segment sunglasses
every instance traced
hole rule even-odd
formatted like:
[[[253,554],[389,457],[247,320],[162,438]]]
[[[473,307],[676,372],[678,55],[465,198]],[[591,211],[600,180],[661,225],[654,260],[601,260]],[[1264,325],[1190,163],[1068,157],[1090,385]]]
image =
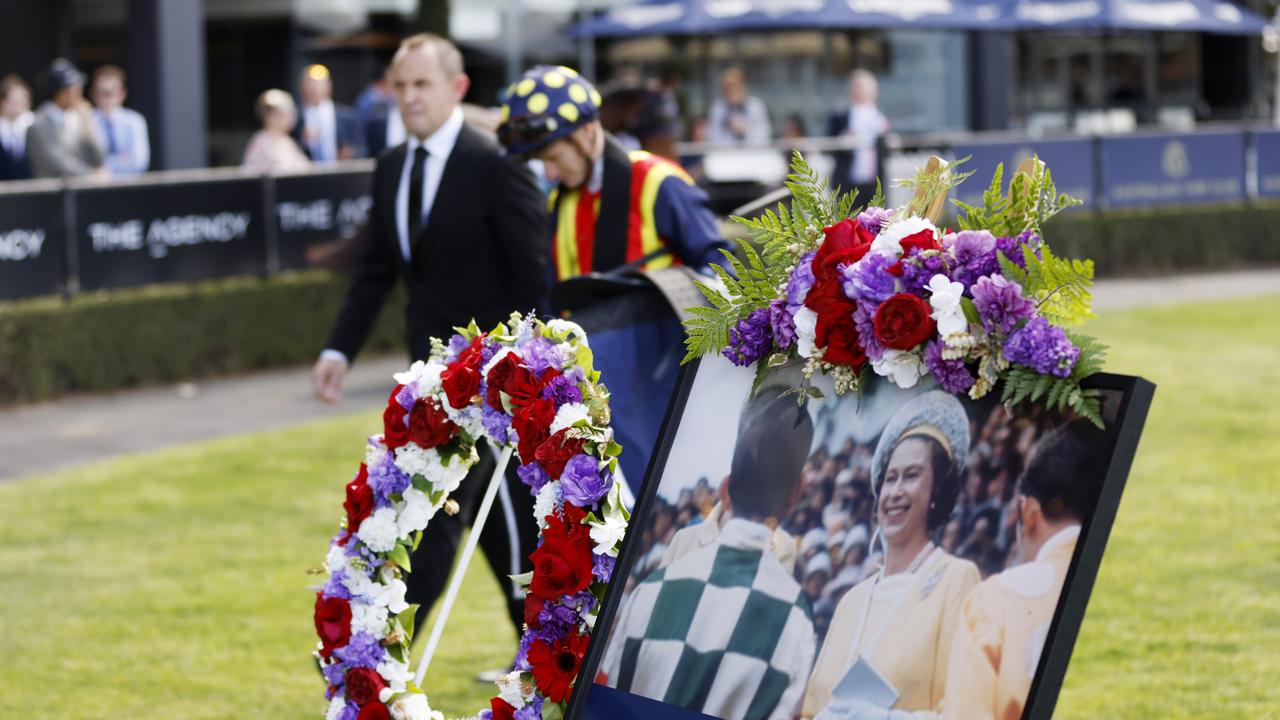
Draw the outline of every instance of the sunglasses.
[[[545,115],[523,116],[511,119],[502,125],[498,130],[499,139],[505,145],[510,146],[514,144],[527,145],[536,144],[550,135],[558,129],[559,124],[556,118]]]

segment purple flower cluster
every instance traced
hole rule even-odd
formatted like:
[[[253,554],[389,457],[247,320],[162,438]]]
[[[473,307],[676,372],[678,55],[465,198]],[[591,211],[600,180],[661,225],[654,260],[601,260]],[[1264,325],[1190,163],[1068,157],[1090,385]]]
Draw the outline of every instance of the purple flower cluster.
[[[858,333],[859,340],[869,361],[876,362],[882,359],[886,349],[875,335],[874,318],[877,305],[869,302],[858,301],[855,305],[854,323]]]
[[[953,281],[962,283],[967,289],[980,278],[998,272],[999,265],[996,253],[997,240],[990,232],[983,230],[977,231],[963,231],[946,235],[942,241],[943,247],[953,254],[956,262],[950,276]]]
[[[470,343],[460,334],[455,333],[449,340],[447,347],[447,353],[445,357],[445,365],[456,361],[458,355],[468,347]]]
[[[344,584],[346,579],[346,570],[342,569],[332,573],[320,591],[327,598],[335,598],[349,600],[351,599],[351,594]]]
[[[593,577],[601,582],[609,582],[616,565],[616,557],[605,554],[594,554],[593,559]]]
[[[555,342],[543,337],[535,337],[519,348],[519,353],[526,366],[530,371],[539,376],[548,369],[559,369],[563,366],[565,361],[564,355]]]
[[[1021,322],[1034,314],[1035,306],[1034,302],[1022,296],[1020,286],[997,273],[979,279],[971,288],[973,300],[986,331],[1008,334]]]
[[[499,443],[504,444],[508,443],[508,437],[512,424],[511,417],[505,413],[492,408],[487,402],[481,405],[482,423],[485,432]]]
[[[1004,255],[1015,264],[1025,269],[1025,258],[1022,251],[1022,246],[1027,246],[1038,253],[1043,239],[1031,230],[1027,230],[1014,237],[1002,237],[996,239],[996,250]]]
[[[378,638],[363,632],[359,632],[352,635],[347,645],[334,651],[334,655],[346,664],[348,668],[367,668],[374,669],[385,660],[385,651]]]
[[[596,459],[588,455],[579,454],[569,459],[565,466],[560,479],[564,500],[578,507],[592,507],[607,495],[613,484],[612,475],[606,470],[602,472]]]
[[[722,350],[722,355],[735,364],[741,366],[750,366],[765,356],[772,346],[771,320],[769,308],[761,308],[752,312],[748,317],[738,321],[734,328],[730,328],[730,344]]]
[[[846,296],[854,300],[877,305],[898,292],[896,278],[887,272],[887,268],[895,263],[896,259],[890,255],[879,253],[873,253],[865,256],[858,262],[845,266],[842,270],[843,279],[842,286]]]
[[[769,313],[770,328],[776,345],[783,350],[789,349],[796,340],[796,335],[793,315],[784,299],[779,298],[771,303],[768,309]]]
[[[567,403],[578,403],[582,401],[581,392],[578,387],[578,381],[572,372],[552,379],[544,388],[542,392],[542,398],[554,400],[557,409]]]
[[[1063,329],[1049,324],[1044,318],[1036,316],[1010,335],[1004,346],[1004,355],[1009,362],[1025,366],[1041,374],[1051,374],[1058,377],[1069,377],[1081,350],[1072,344]]]
[[[940,342],[935,340],[926,344],[923,357],[926,366],[942,389],[951,393],[959,394],[968,392],[975,382],[975,378],[965,366],[962,359],[949,360],[942,358],[941,353],[942,347]]]
[[[901,279],[904,290],[925,297],[929,296],[926,290],[931,279],[939,273],[950,277],[946,254],[934,251],[924,252],[914,248],[902,264],[903,273]]]
[[[517,474],[520,480],[531,489],[534,494],[538,493],[545,485],[551,481],[550,477],[543,467],[538,462],[530,462],[530,463],[522,465],[517,469]]]
[[[514,716],[515,720],[541,720],[543,700],[542,696],[534,695],[532,699],[521,708],[515,711]]]
[[[878,234],[884,225],[892,221],[893,215],[893,210],[884,208],[874,207],[867,207],[856,218],[857,222],[874,235]]]
[[[368,477],[367,482],[374,491],[375,495],[376,507],[388,507],[391,503],[391,496],[403,493],[410,484],[411,478],[395,465],[392,454],[388,452],[382,454],[377,462],[367,466]]]

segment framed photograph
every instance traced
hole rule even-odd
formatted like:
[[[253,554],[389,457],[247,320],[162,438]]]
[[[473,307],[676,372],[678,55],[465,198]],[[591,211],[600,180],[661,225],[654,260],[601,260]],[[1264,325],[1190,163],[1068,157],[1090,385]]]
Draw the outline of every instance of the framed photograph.
[[[688,366],[681,377],[567,715],[584,720],[664,717],[763,720],[870,718],[1050,718],[1155,387],[1141,378],[1099,374],[1089,384],[1102,391],[1105,427],[1036,405],[1003,406],[994,394],[976,401],[945,393],[926,383],[906,391],[874,376],[861,394],[838,395],[815,377],[823,396],[801,404],[786,390],[800,381],[798,369],[784,368],[751,397],[753,372],[714,356]]]

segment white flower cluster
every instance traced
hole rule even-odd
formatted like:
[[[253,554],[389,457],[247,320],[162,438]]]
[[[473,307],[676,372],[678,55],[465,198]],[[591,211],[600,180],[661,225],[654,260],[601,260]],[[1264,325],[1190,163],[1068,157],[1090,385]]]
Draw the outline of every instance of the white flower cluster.
[[[389,507],[375,510],[372,514],[361,523],[357,536],[369,549],[377,553],[386,553],[394,549],[400,537],[397,527],[397,514],[394,509]]]
[[[420,361],[415,361],[407,371],[394,374],[395,381],[399,384],[408,386],[412,385],[416,387],[416,394],[420,397],[437,394],[442,390],[441,377],[447,366],[433,360],[428,362]]]
[[[590,537],[595,544],[594,553],[617,557],[619,546],[625,534],[627,523],[622,497],[623,487],[621,482],[615,482],[609,493],[603,506],[603,519],[597,522],[590,523]]]
[[[525,694],[527,686],[521,677],[522,671],[517,670],[504,675],[496,681],[499,692],[499,697],[517,710],[521,709],[527,702]]]
[[[545,517],[556,513],[561,504],[561,498],[560,481],[551,481],[542,487],[536,496],[534,508],[534,516],[541,531],[547,527]]]
[[[444,715],[438,711],[434,711],[430,708],[426,695],[416,693],[402,695],[394,699],[388,707],[394,720],[444,720]]]
[[[456,490],[466,475],[471,463],[455,454],[445,459],[436,448],[424,449],[411,442],[395,450],[395,465],[409,477],[420,475],[428,480],[434,490],[448,494]]]
[[[555,417],[550,426],[549,432],[554,435],[558,431],[574,426],[578,421],[590,421],[590,410],[584,403],[567,403],[557,410]]]

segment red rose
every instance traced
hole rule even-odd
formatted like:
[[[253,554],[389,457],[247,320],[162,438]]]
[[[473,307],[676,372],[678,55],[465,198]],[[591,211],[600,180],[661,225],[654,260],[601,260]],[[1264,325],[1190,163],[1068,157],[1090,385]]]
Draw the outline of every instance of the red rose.
[[[833,303],[846,304],[850,302],[849,298],[845,296],[839,281],[834,279],[816,281],[805,298],[804,305],[811,310],[819,314],[823,313],[829,305]]]
[[[565,466],[569,459],[580,453],[586,442],[579,438],[568,438],[567,434],[570,429],[566,428],[558,431],[539,445],[535,453],[534,457],[544,469],[552,479],[558,480],[563,472]]]
[[[857,370],[863,365],[866,359],[853,318],[854,305],[846,301],[829,303],[818,315],[815,331],[815,345],[825,348],[823,360],[834,365],[847,365]]]
[[[409,439],[424,449],[430,449],[449,442],[459,430],[451,420],[435,398],[418,398],[409,413]]]
[[[483,341],[484,335],[482,334],[473,339],[467,348],[460,352],[457,358],[457,362],[470,367],[478,371],[483,361]]]
[[[522,360],[518,354],[511,352],[504,356],[490,369],[486,378],[487,386],[486,399],[491,407],[502,412],[506,412],[501,399],[500,393],[506,390],[507,383],[516,372],[522,368]]]
[[[495,697],[490,700],[491,706],[492,720],[514,720],[515,707],[499,697]]]
[[[363,707],[357,715],[356,720],[391,720],[391,715],[389,709],[381,702],[373,702]]]
[[[902,253],[900,260],[884,269],[891,275],[898,276],[903,275],[903,259],[908,258],[913,250],[923,251],[928,250],[937,250],[941,249],[932,230],[926,229],[903,238],[900,242]]]
[[[588,644],[588,636],[572,633],[552,646],[541,640],[533,642],[528,652],[528,658],[536,684],[550,702],[562,702],[569,696]]]
[[[343,506],[347,513],[347,528],[348,536],[357,532],[363,520],[370,516],[374,508],[374,491],[367,483],[367,469],[365,464],[361,464],[357,477],[346,486],[346,498]]]
[[[816,280],[838,280],[837,275],[838,265],[858,262],[869,251],[874,238],[870,232],[853,218],[847,218],[838,223],[823,229],[824,239],[813,259],[812,266]]]
[[[875,336],[885,347],[900,350],[910,350],[931,337],[936,329],[936,324],[931,317],[932,310],[930,304],[918,296],[908,293],[898,293],[885,300],[877,309],[874,320]]]
[[[393,450],[406,444],[409,440],[408,431],[405,421],[406,412],[396,399],[397,394],[403,389],[404,385],[397,385],[392,391],[388,399],[388,403],[383,415],[384,429],[384,443],[388,449]]]
[[[522,463],[526,464],[534,461],[538,447],[550,437],[550,425],[554,420],[556,413],[554,401],[547,399],[539,399],[516,411],[513,417],[513,428],[518,433],[519,439],[517,450]]]
[[[327,659],[335,649],[346,646],[350,639],[350,626],[352,615],[349,601],[339,598],[331,598],[325,599],[321,593],[317,593],[317,599],[314,612],[314,622],[317,633],[322,643],[321,656]]]
[[[593,566],[592,545],[589,535],[576,534],[571,537],[544,537],[543,544],[529,556],[534,568],[530,589],[530,593],[549,601],[584,590],[591,583]]]
[[[526,625],[532,628],[537,628],[539,624],[539,616],[543,609],[546,601],[532,594],[527,594],[524,606],[524,620]]]
[[[361,707],[377,701],[381,690],[388,686],[379,673],[369,668],[357,668],[348,671],[345,681],[347,698]]]
[[[480,374],[477,369],[460,360],[448,365],[441,375],[442,385],[450,405],[456,409],[462,409],[470,404],[474,396],[478,393],[480,384]]]
[[[529,370],[522,366],[511,376],[503,389],[508,395],[513,408],[518,409],[527,405],[540,397],[543,390],[552,380],[562,374],[558,369],[552,368],[545,369],[540,376],[536,376]]]

